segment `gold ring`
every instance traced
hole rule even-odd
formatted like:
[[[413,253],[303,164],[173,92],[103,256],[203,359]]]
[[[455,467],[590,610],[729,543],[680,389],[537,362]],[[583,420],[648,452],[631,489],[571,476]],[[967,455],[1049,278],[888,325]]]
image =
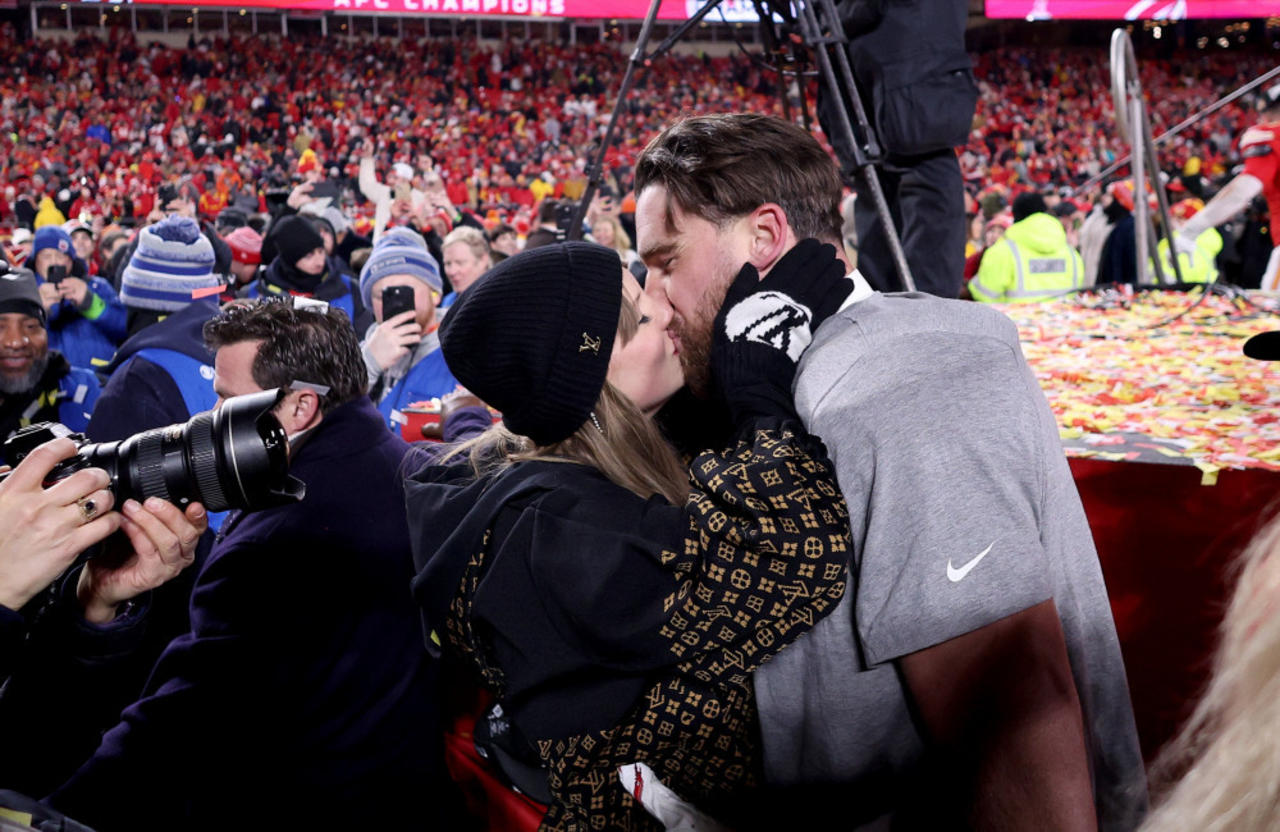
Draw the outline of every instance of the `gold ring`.
[[[97,515],[98,511],[98,507],[96,503],[92,498],[84,497],[76,501],[79,506],[85,521],[86,522],[92,521]]]

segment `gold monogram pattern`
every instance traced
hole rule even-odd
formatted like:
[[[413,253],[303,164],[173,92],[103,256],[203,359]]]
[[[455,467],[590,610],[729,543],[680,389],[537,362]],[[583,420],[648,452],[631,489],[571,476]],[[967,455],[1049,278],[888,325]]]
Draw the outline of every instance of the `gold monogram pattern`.
[[[592,338],[587,332],[582,333],[583,342],[579,347],[579,352],[585,352],[589,351],[598,356],[602,343],[602,339],[598,337]]]
[[[617,767],[640,760],[649,764],[663,783],[711,815],[732,815],[732,797],[759,784],[758,741],[750,673],[831,611],[843,595],[851,545],[847,512],[820,442],[785,431],[760,431],[728,452],[702,454],[691,465],[692,492],[687,507],[689,525],[682,552],[663,551],[662,562],[672,571],[673,589],[661,602],[668,618],[660,631],[673,657],[668,677],[653,684],[617,727],[562,739],[537,741],[555,799],[540,829],[561,832],[659,832],[663,828],[619,785]],[[469,625],[470,602],[483,566],[483,551],[473,558],[452,606],[447,630],[451,646],[478,667],[486,684],[501,698],[504,678]]]

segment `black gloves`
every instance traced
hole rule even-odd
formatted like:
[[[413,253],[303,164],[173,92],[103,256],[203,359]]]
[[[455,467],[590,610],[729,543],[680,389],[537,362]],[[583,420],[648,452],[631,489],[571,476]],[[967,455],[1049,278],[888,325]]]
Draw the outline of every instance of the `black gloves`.
[[[833,247],[813,239],[802,240],[775,264],[763,281],[750,263],[743,266],[731,285],[714,323],[711,366],[722,394],[736,420],[755,415],[794,416],[791,389],[797,363],[819,325],[837,311],[853,288]]]

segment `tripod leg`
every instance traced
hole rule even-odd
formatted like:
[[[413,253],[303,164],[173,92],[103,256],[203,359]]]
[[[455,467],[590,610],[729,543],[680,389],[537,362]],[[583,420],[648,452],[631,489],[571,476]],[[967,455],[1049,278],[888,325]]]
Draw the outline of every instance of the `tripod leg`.
[[[828,38],[822,34],[816,14],[807,0],[797,0],[796,5],[802,33],[806,41],[815,51],[823,79],[835,97],[836,126],[844,133],[857,158],[858,171],[866,183],[882,225],[897,273],[906,291],[915,291],[916,287],[874,165],[870,160],[868,152],[858,143],[845,102],[851,103],[870,150],[878,150],[872,129],[861,103],[843,47],[845,41],[842,31]],[[830,0],[821,0],[826,20],[839,21]],[[840,85],[828,49],[834,46],[845,87]],[[842,94],[841,90],[848,90],[848,96]]]

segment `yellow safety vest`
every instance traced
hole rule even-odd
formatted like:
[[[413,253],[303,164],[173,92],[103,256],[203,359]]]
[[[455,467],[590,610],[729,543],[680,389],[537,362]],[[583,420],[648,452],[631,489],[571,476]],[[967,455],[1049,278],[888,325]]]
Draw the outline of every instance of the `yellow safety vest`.
[[[1196,249],[1195,253],[1179,252],[1178,257],[1182,280],[1186,283],[1207,283],[1216,279],[1218,275],[1215,260],[1217,253],[1221,251],[1223,244],[1221,236],[1216,229],[1211,228],[1204,231],[1196,240]],[[1160,261],[1167,279],[1173,279],[1174,273],[1173,267],[1169,254],[1169,244],[1167,239],[1161,239],[1157,248]],[[1153,277],[1156,272],[1152,264],[1151,270]]]

